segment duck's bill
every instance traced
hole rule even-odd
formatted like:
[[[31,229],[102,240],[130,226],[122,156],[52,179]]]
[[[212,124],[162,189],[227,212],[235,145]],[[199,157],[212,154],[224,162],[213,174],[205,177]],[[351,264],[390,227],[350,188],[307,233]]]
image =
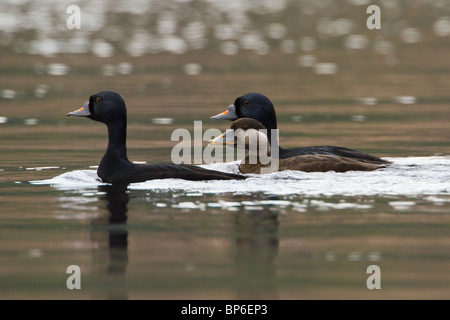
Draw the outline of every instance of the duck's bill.
[[[234,130],[230,129],[228,130],[216,138],[209,141],[208,144],[225,145],[233,145],[237,143],[234,133]]]
[[[68,113],[67,116],[72,116],[87,117],[91,115],[90,111],[89,110],[89,102],[86,102],[83,106],[83,107],[77,110]]]
[[[238,117],[236,113],[236,109],[234,105],[230,105],[227,109],[226,111],[211,117],[211,119],[230,120],[232,121],[238,119]]]

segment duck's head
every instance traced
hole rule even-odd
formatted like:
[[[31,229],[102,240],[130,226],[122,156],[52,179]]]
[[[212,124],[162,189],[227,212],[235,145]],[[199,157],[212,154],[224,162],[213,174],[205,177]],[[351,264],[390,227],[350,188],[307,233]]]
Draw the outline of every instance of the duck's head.
[[[239,97],[235,100],[234,104],[230,105],[226,111],[210,118],[213,119],[229,120],[233,121],[242,118],[251,118],[259,121],[263,126],[269,130],[277,128],[277,121],[274,107],[271,101],[265,96],[259,93],[248,93]]]
[[[230,129],[226,130],[223,134],[212,140],[208,142],[211,144],[234,145],[238,148],[244,148],[248,150],[258,150],[258,147],[262,147],[267,150],[270,147],[266,128],[258,121],[254,119],[248,118],[242,118],[232,122]]]
[[[68,113],[67,116],[71,116],[86,117],[96,121],[102,122],[108,125],[114,123],[118,121],[126,121],[126,107],[125,103],[123,99],[118,93],[110,91],[103,91],[96,94],[92,95],[86,103],[84,103],[83,107],[75,111]]]

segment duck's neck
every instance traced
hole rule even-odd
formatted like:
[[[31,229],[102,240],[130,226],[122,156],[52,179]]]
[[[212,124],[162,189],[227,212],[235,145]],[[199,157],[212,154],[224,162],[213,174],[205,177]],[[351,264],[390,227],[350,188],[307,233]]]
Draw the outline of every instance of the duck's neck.
[[[270,146],[272,146],[273,150],[277,150],[280,149],[279,144],[279,133],[278,129],[275,128],[275,129],[268,130],[268,139],[270,144],[269,147],[269,153],[270,151]],[[274,154],[274,156],[279,156],[276,154]]]
[[[114,125],[108,125],[108,145],[107,150],[105,155],[109,154],[122,160],[128,160],[127,156],[126,137],[126,132],[127,128],[126,121],[121,121],[123,122],[112,124]]]
[[[272,130],[277,130],[273,132],[274,134],[276,131],[277,137],[275,138],[278,138],[277,122],[276,114],[274,109],[272,105],[272,107],[270,110],[266,110],[267,112],[266,116],[262,119],[258,118],[258,119],[265,128],[267,128],[267,134],[269,141],[272,145],[272,148],[275,148],[275,146],[272,142],[271,137],[272,135]],[[278,145],[278,139],[276,139],[277,143],[277,147]]]
[[[114,123],[113,125],[107,125],[108,129],[108,144],[107,149],[101,161],[98,170],[98,174],[104,181],[106,177],[111,175],[130,163],[127,157],[126,138],[126,121],[118,123]]]
[[[246,147],[248,151],[248,155],[243,160],[240,165],[239,168],[242,173],[252,173],[259,174],[270,173],[279,171],[279,154],[278,145],[275,150],[267,140],[267,139],[257,141],[259,142],[257,148],[253,147],[252,149],[248,144]]]
[[[108,134],[109,138],[108,145],[107,149],[99,165],[97,172],[98,176],[105,182],[109,182],[113,181],[113,177],[118,174],[125,168],[134,165],[127,159],[126,136],[126,121],[119,124],[115,123],[114,125],[107,125],[108,129]]]
[[[263,140],[258,139],[258,142],[256,146],[257,147],[248,145],[246,147],[248,151],[248,153],[245,159],[244,159],[243,163],[250,165],[254,165],[263,166],[267,164],[268,164],[269,160],[271,157],[271,147],[270,143],[268,143],[267,139],[263,139]]]

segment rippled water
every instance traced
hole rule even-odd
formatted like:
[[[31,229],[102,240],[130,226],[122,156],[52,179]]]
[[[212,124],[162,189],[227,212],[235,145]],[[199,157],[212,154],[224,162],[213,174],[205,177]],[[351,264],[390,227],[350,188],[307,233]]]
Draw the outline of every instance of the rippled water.
[[[2,295],[15,298],[116,298],[199,299],[212,298],[223,299],[266,298],[273,299],[332,298],[425,298],[446,297],[449,235],[450,183],[450,157],[410,157],[406,158],[389,158],[393,163],[390,167],[375,172],[319,173],[284,172],[252,177],[246,181],[195,182],[173,179],[131,184],[127,189],[113,187],[99,182],[95,170],[70,170],[59,175],[61,168],[28,168],[29,172],[53,172],[54,178],[16,183],[14,187],[3,183],[3,208],[8,210],[2,214],[3,241],[1,248],[4,274],[9,274],[2,282]],[[80,265],[82,272],[82,290],[73,293],[65,287],[67,265]],[[368,290],[366,268],[374,264],[380,266],[382,273],[382,289],[379,293]],[[236,169],[237,163],[207,165],[207,167],[230,172]]]
[[[19,1],[0,2],[0,299],[85,299],[108,298],[139,299],[449,299],[450,239],[450,102],[448,74],[449,1],[378,1],[382,11],[382,30],[367,30],[366,24],[368,0],[332,1],[77,1],[82,13],[81,30],[68,30],[66,25],[68,1]],[[128,149],[130,160],[149,163],[170,162],[172,130],[182,127],[192,132],[193,121],[203,120],[203,131],[213,127],[223,131],[230,123],[210,120],[210,116],[222,112],[238,96],[251,91],[265,93],[276,104],[281,146],[341,145],[390,159],[394,164],[375,172],[319,173],[283,172],[251,177],[245,181],[194,182],[170,179],[132,184],[124,189],[99,182],[95,170],[106,146],[106,127],[86,119],[66,118],[67,112],[80,108],[90,95],[103,90],[116,90],[124,96],[128,111]],[[67,267],[75,264],[81,268],[81,290],[67,289]],[[381,272],[381,290],[369,290],[366,284],[369,265],[379,265]],[[204,166],[227,172],[237,172],[237,162]]]
[[[146,190],[180,192],[187,192],[195,195],[229,193],[261,193],[267,195],[285,196],[290,195],[315,196],[398,196],[450,195],[450,157],[427,157],[387,158],[392,164],[385,168],[369,172],[363,172],[353,171],[344,173],[328,172],[307,173],[296,171],[285,171],[276,173],[259,175],[253,173],[246,181],[208,181],[200,182],[177,179],[153,180],[145,182],[129,184],[129,190]],[[96,188],[102,184],[95,170],[79,170],[66,173],[48,180],[31,181],[32,184],[41,185],[49,185],[60,190],[83,189]],[[203,165],[204,168],[233,173],[239,172],[238,166],[240,161],[228,163],[220,163],[208,165]]]

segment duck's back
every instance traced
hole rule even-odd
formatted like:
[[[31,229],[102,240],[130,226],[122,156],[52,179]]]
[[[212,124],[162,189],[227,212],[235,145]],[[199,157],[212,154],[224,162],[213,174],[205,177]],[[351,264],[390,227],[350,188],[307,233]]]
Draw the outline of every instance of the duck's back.
[[[333,171],[337,172],[358,171],[371,171],[386,167],[385,164],[376,164],[334,155],[316,154],[308,154],[304,155],[300,155],[278,160],[278,167],[273,162],[268,164],[264,165],[259,162],[255,164],[249,163],[249,157],[246,157],[241,163],[239,167],[240,172],[246,174],[252,174],[271,173],[279,171],[292,170],[306,172],[324,172]]]
[[[298,156],[305,155],[317,155],[321,154],[326,155],[331,155],[357,160],[361,162],[365,162],[375,164],[387,164],[391,162],[380,158],[360,151],[348,148],[335,146],[313,146],[311,147],[303,147],[287,149],[283,148],[279,148],[279,159],[286,159]]]
[[[290,170],[296,170],[306,172],[322,172],[333,171],[337,172],[356,171],[373,171],[384,167],[384,165],[364,162],[353,159],[332,155],[315,154],[311,154],[307,155],[301,155],[279,160],[279,171]]]

